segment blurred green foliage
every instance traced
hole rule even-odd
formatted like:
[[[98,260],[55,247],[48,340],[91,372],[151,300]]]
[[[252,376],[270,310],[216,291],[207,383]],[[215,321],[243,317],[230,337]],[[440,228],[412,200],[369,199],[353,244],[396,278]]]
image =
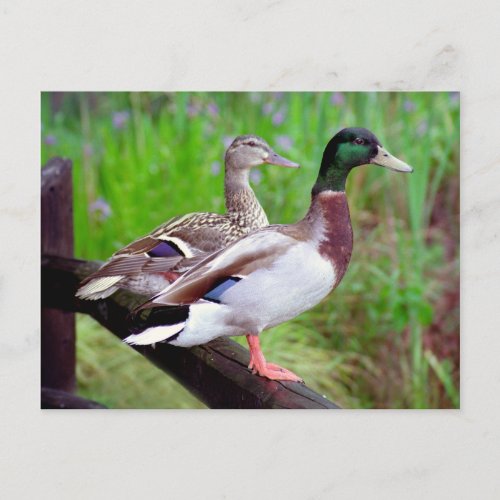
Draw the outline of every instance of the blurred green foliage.
[[[223,154],[231,139],[240,134],[251,133],[264,137],[277,152],[301,164],[299,171],[263,166],[251,174],[255,190],[272,223],[288,223],[298,220],[306,211],[324,147],[337,131],[346,126],[363,126],[373,131],[388,150],[414,167],[412,176],[399,175],[376,167],[360,167],[350,175],[347,185],[355,242],[350,268],[337,290],[316,308],[262,335],[263,348],[269,360],[280,363],[304,377],[308,385],[348,408],[440,408],[459,407],[459,98],[457,93],[281,93],[155,93],[42,93],[42,165],[52,156],[66,156],[74,161],[75,241],[77,257],[103,260],[118,249],[174,215],[195,211],[223,212]],[[86,318],[78,320],[78,380],[81,394],[117,407],[192,407],[202,405],[131,350],[121,345]]]

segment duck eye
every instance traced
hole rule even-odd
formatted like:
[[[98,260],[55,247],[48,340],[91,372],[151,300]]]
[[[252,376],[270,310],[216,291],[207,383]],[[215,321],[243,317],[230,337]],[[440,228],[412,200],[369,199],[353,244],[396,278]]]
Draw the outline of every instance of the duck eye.
[[[249,146],[254,147],[256,145],[254,141],[250,141],[248,144]]]
[[[356,138],[354,141],[355,144],[360,145],[364,144],[364,139],[360,138]]]

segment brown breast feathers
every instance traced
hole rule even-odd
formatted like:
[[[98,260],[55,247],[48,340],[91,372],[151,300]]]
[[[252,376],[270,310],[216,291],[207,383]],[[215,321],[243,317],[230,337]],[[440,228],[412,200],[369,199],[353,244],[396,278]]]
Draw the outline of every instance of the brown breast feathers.
[[[335,267],[337,284],[340,282],[346,271],[351,257],[353,246],[353,235],[348,204],[346,196],[344,192],[325,192],[318,195],[318,208],[321,214],[324,231],[322,239],[320,240],[319,251],[322,256],[330,260]]]

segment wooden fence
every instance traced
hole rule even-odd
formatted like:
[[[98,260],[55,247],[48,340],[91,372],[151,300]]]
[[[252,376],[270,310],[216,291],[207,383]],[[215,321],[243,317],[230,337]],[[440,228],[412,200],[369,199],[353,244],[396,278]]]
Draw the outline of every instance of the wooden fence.
[[[124,291],[117,292],[107,299],[98,301],[84,301],[75,297],[75,292],[80,281],[98,268],[100,263],[73,259],[72,187],[71,161],[54,157],[42,170],[42,261],[41,288],[42,304],[41,357],[42,408],[104,408],[98,403],[74,396],[75,382],[75,312],[89,314],[112,333],[122,339],[129,334],[128,315],[133,308],[143,301],[143,297]],[[261,408],[338,409],[336,405],[310,389],[305,384],[271,381],[251,374],[247,367],[249,360],[249,352],[234,341],[227,339],[218,339],[208,344],[187,349],[175,347],[167,344],[157,344],[155,348],[148,346],[131,346],[165,372],[174,378],[210,408]]]

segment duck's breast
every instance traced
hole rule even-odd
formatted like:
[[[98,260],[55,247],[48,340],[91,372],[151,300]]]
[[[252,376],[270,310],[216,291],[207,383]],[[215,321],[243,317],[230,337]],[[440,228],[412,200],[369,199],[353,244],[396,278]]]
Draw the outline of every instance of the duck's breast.
[[[172,344],[187,347],[204,343],[219,337],[261,333],[265,329],[270,328],[293,318],[318,304],[333,288],[337,281],[336,272],[330,261],[322,257],[313,243],[301,241],[294,244],[285,252],[270,263],[268,267],[257,269],[233,284],[217,297],[218,303],[202,300],[190,306],[190,312],[184,330]]]
[[[285,253],[279,257],[267,268],[260,268],[227,290],[221,297],[221,302],[237,313],[234,322],[239,325],[250,325],[255,333],[286,321],[311,308],[321,301],[332,289],[336,281],[335,271],[330,262],[319,254],[313,244],[308,242],[298,242]]]

